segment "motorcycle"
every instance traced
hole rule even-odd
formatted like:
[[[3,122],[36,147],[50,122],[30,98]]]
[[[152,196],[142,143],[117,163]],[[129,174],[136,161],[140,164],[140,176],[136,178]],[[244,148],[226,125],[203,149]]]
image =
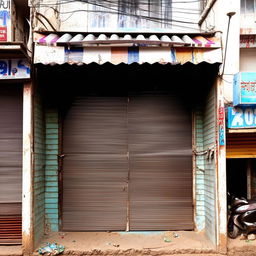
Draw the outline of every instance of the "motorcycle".
[[[228,236],[233,239],[237,237],[241,234],[243,234],[247,236],[251,233],[256,232],[256,200],[248,200],[244,198],[234,198],[231,203],[230,216],[228,222]]]

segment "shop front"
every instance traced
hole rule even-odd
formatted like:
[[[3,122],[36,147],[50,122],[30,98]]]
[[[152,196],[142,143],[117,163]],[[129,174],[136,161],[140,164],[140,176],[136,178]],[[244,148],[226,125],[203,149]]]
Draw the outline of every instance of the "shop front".
[[[243,105],[235,107],[229,107],[228,112],[228,121],[227,144],[227,178],[228,190],[231,195],[239,197],[244,197],[250,199],[256,197],[255,190],[255,165],[256,151],[255,142],[256,138],[255,107],[251,102],[250,106]]]
[[[1,118],[0,127],[0,244],[21,244],[22,234],[22,154],[23,156],[22,149],[23,135],[22,131],[23,123],[23,85],[24,81],[28,81],[30,77],[30,70],[27,61],[24,59],[13,59],[9,60],[3,59],[0,62],[0,120]]]
[[[204,231],[211,242],[216,245],[216,180],[216,144],[216,79],[219,67],[218,54],[220,50],[213,40],[200,37],[190,39],[195,43],[168,41],[163,35],[161,40],[137,39],[120,39],[111,40],[111,36],[86,39],[63,41],[68,36],[50,34],[39,37],[35,47],[35,61],[37,73],[38,89],[35,104],[37,111],[34,117],[37,134],[45,134],[45,153],[41,155],[45,156],[45,221],[47,225],[47,231],[81,232],[98,231],[182,231]],[[188,40],[188,36],[184,35],[183,40]]]
[[[137,78],[134,80],[128,77],[123,81],[108,77],[103,68],[99,72],[104,78],[108,90],[102,89],[102,82],[95,78],[93,88],[77,82],[78,86],[74,86],[74,92],[69,102],[63,102],[64,106],[69,108],[63,113],[63,131],[62,138],[63,170],[62,229],[66,231],[105,231],[182,230],[190,230],[194,229],[193,218],[192,195],[192,126],[190,106],[186,106],[186,102],[169,88],[163,85],[167,77],[159,78],[158,72],[151,68],[151,75],[146,69],[137,67]],[[119,71],[125,77],[125,73],[133,71],[134,67],[121,69],[117,67],[111,72],[115,77]],[[143,70],[146,77],[141,80]]]

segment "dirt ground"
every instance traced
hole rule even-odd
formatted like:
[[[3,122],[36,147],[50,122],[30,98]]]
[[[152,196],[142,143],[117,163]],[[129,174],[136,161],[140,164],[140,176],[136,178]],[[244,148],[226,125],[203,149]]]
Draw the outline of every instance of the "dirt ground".
[[[43,246],[47,242],[55,242],[65,246],[65,251],[64,255],[83,256],[87,255],[94,256],[122,256],[130,255],[137,256],[147,255],[158,256],[193,256],[197,255],[204,256],[224,256],[215,252],[215,248],[207,240],[203,234],[192,232],[186,232],[181,232],[99,232],[85,232],[81,233],[73,232],[65,233],[63,232],[53,233],[45,237],[45,238],[39,246]],[[256,256],[256,240],[251,241],[238,238],[236,239],[228,239],[228,256]],[[0,256],[22,256],[22,251],[21,246],[0,246]],[[39,255],[36,251],[33,255]]]
[[[0,246],[0,256],[22,256],[22,250],[21,246],[15,246],[9,245],[11,246]]]
[[[214,254],[215,250],[213,246],[206,239],[203,234],[181,231],[183,232],[82,232],[66,233],[62,232],[54,233],[46,237],[41,244],[42,245],[46,242],[55,242],[65,246],[65,251],[64,255],[115,255],[119,256],[132,255],[157,255],[159,256],[181,254],[184,256],[189,254],[198,255],[203,253],[208,254]]]
[[[228,242],[228,256],[256,256],[256,240],[247,240],[242,237],[238,237],[240,238],[233,239],[229,239]]]

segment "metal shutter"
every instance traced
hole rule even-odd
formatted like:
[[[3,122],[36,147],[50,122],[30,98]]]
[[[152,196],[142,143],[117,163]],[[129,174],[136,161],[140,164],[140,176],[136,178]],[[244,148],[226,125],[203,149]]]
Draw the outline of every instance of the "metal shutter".
[[[227,133],[227,137],[226,156],[228,158],[255,158],[256,156],[256,134],[254,133]]]
[[[192,186],[192,140],[191,111],[184,110],[174,97],[160,95],[162,96],[139,96],[128,98],[94,97],[80,98],[75,100],[64,120],[63,137],[64,160],[63,165],[63,230],[75,231],[94,230],[125,230],[127,225],[132,230],[166,230],[173,229],[186,230],[193,229]]]
[[[0,243],[17,243],[21,242],[21,216],[22,186],[22,87],[15,85],[0,85],[0,120],[1,118],[0,127]]]
[[[72,106],[64,121],[63,146],[65,156],[63,166],[63,229],[80,231],[87,230],[126,230],[127,183],[128,166],[127,155],[127,121],[126,117],[127,109],[127,98],[104,98],[91,97],[77,99]]]
[[[168,96],[139,96],[130,98],[128,117],[129,130],[130,174],[129,196],[130,204],[130,230],[186,230],[193,229],[192,186],[192,140],[191,112],[184,110],[179,102],[174,97]]]

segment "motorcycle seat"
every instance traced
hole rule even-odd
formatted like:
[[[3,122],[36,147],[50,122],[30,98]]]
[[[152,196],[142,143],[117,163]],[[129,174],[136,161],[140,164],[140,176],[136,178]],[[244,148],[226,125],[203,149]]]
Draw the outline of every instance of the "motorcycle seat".
[[[256,202],[254,203],[243,205],[238,206],[235,210],[236,213],[243,213],[249,211],[255,210],[256,208]]]

